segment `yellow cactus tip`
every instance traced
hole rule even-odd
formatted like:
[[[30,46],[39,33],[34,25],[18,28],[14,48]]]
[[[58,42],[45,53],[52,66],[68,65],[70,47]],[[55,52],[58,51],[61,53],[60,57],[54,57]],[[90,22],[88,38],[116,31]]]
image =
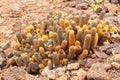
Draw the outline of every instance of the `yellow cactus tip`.
[[[53,37],[53,32],[51,31],[50,30],[49,35],[50,38]]]
[[[26,26],[24,31],[26,32],[24,33],[28,33],[33,29],[34,29],[33,25],[28,25],[30,26]]]
[[[63,63],[64,63],[69,60],[67,58],[63,58]]]
[[[51,43],[48,47],[49,50],[52,51],[54,50],[54,48],[52,44]]]
[[[38,27],[36,30],[36,33],[40,33],[40,29]]]
[[[48,40],[48,36],[46,35],[42,35],[42,40],[45,42],[49,41]]]
[[[14,41],[17,42],[18,40],[16,36],[14,36]]]
[[[20,57],[21,55],[21,57],[25,57],[25,53],[21,53]]]
[[[70,34],[74,34],[74,30],[70,30]]]
[[[116,31],[115,27],[111,27],[113,28],[110,28],[109,32],[115,32]]]
[[[67,20],[65,20],[65,23],[69,23],[69,21]]]
[[[102,24],[98,24],[97,27],[97,32],[98,34],[102,33]]]
[[[32,37],[32,34],[31,33],[27,33],[27,37]]]
[[[36,56],[32,55],[32,59],[36,58],[34,57]]]
[[[40,69],[42,69],[46,66],[44,64],[40,63],[39,66]]]
[[[67,27],[69,27],[69,22],[70,21],[66,20],[64,22],[64,29]]]
[[[80,26],[76,26],[77,32],[80,28]]]
[[[48,60],[48,65],[52,63],[51,60]]]
[[[15,45],[15,46],[19,48],[20,46],[21,48],[21,44],[17,41]]]
[[[75,42],[75,46],[78,45],[80,45],[80,41],[76,40]]]
[[[86,24],[84,26],[83,24],[82,30],[85,31],[89,28]]]
[[[34,29],[34,26],[33,25],[29,25],[30,30],[31,29]]]
[[[88,53],[88,50],[86,49],[84,49],[82,53],[77,57],[80,59],[85,59],[83,58],[87,57]]]
[[[103,31],[108,31],[108,25],[107,25],[103,27]]]
[[[34,62],[34,59],[33,58],[29,58],[28,62],[29,61],[30,62]]]

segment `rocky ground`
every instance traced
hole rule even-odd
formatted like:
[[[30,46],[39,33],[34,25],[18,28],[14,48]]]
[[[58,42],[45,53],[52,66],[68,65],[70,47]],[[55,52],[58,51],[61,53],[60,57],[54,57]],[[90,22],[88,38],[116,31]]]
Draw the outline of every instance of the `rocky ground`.
[[[7,63],[3,64],[4,59],[2,57],[8,56],[11,52],[13,49],[14,41],[13,43],[13,38],[17,32],[22,32],[25,26],[34,22],[42,19],[51,12],[55,13],[53,14],[55,15],[60,12],[65,13],[80,13],[81,11],[85,11],[85,13],[96,14],[100,13],[100,10],[95,11],[88,5],[90,4],[92,0],[75,0],[64,2],[61,0],[35,0],[0,0],[0,67],[5,66],[3,65],[9,64],[9,60]],[[99,47],[99,51],[96,51],[94,55],[92,55],[92,58],[87,58],[83,60],[78,60],[77,62],[69,64],[67,66],[55,68],[56,69],[51,70],[47,67],[38,75],[32,75],[27,73],[24,69],[24,67],[9,66],[6,68],[0,70],[0,80],[120,80],[120,46],[119,33],[118,35],[113,36],[118,38],[117,42],[111,45],[107,45],[101,46]],[[111,0],[111,2],[108,2],[108,0],[104,0],[104,2],[103,3],[99,5],[100,9],[106,11],[107,12],[105,18],[105,20],[111,22],[117,28],[118,34],[120,31],[120,6],[117,0]],[[6,49],[5,49],[3,53],[2,49],[3,48],[7,47],[3,45],[8,44],[6,45],[10,47]]]

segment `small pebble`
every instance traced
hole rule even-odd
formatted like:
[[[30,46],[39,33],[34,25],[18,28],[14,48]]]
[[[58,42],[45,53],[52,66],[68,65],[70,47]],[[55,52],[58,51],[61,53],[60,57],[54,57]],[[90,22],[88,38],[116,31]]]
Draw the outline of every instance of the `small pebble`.
[[[100,51],[95,51],[96,56],[100,58],[104,58],[103,59],[108,57],[104,52]]]
[[[56,75],[55,70],[50,70],[49,67],[45,67],[42,72],[41,75],[46,76],[50,79],[55,79],[56,77]]]
[[[120,54],[116,54],[112,56],[110,60],[115,62],[120,63]]]
[[[77,73],[78,79],[81,80],[85,80],[86,76],[87,76],[87,72],[85,70],[81,69],[79,69]]]
[[[72,70],[74,69],[75,70],[79,68],[79,63],[72,63],[67,65],[67,69]]]
[[[58,78],[55,80],[68,80],[68,79],[67,75],[63,75]]]
[[[120,64],[116,62],[112,62],[111,64],[113,68],[118,69],[120,69]]]
[[[78,79],[78,76],[73,76],[69,79],[72,80],[80,80],[82,79]]]
[[[56,69],[56,75],[60,76],[65,75],[65,73],[67,69],[66,67],[60,67]]]
[[[79,70],[72,70],[70,74],[73,76],[76,76],[78,71]]]

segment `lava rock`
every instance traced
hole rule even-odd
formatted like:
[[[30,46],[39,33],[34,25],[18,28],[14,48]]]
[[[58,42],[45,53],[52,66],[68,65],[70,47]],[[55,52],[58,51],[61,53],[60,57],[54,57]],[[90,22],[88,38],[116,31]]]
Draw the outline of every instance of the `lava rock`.
[[[55,69],[51,70],[50,71],[49,67],[45,67],[42,72],[41,75],[48,77],[50,79],[55,79],[56,78],[56,74]]]
[[[73,76],[69,79],[72,80],[79,80],[78,77],[79,76]]]
[[[77,75],[78,70],[72,70],[70,74],[70,75],[75,76]]]
[[[120,69],[120,64],[116,62],[112,62],[111,64],[113,68],[118,69]]]
[[[78,79],[79,80],[85,80],[87,75],[87,72],[82,69],[79,69],[77,73]]]
[[[37,63],[35,63],[31,62],[31,64],[30,62],[27,69],[28,73],[33,74],[38,74],[39,72],[39,68]]]
[[[25,80],[26,75],[24,75],[28,73],[24,70],[23,66],[22,68],[16,67],[10,67],[7,69],[3,70],[1,74],[0,75],[0,79],[3,80]]]
[[[100,58],[103,58],[104,59],[108,57],[104,52],[100,51],[95,51],[96,56]]]
[[[120,54],[116,54],[112,56],[110,60],[116,62],[120,63]]]
[[[55,80],[68,80],[68,79],[67,75],[63,75],[58,78]]]
[[[77,0],[78,3],[82,3],[86,1],[84,0]]]
[[[72,64],[68,64],[67,67],[68,70],[73,70],[74,69],[75,70],[79,68],[79,63],[70,63]]]
[[[60,67],[56,69],[56,75],[59,76],[65,75],[65,73],[67,69],[66,67]]]
[[[110,64],[96,63],[94,64],[93,64],[91,68],[90,68],[88,72],[87,77],[88,80],[93,80],[91,79],[96,80],[110,80],[110,77],[108,73],[107,74],[107,70],[111,68],[111,65]]]
[[[113,45],[108,44],[107,45],[99,46],[99,50],[104,52],[113,47],[111,46]]]
[[[102,59],[98,58],[92,59],[93,58],[88,58],[90,59],[87,59],[85,66],[86,67],[90,68],[92,65],[93,64],[98,62],[102,62]]]
[[[88,9],[88,7],[87,3],[83,3],[81,4],[77,4],[76,7],[77,9],[84,10]]]

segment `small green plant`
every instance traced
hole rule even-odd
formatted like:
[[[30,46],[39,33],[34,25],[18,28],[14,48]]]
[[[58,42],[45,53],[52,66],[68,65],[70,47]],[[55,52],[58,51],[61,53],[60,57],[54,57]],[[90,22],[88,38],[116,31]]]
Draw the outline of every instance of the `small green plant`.
[[[69,0],[63,0],[63,2],[67,2]]]
[[[99,8],[99,4],[104,0],[95,0],[95,2],[90,4],[90,7],[93,8],[94,12],[95,11]]]
[[[96,0],[94,1],[98,4],[102,2],[104,0]]]
[[[97,4],[92,3],[91,5],[90,3],[91,9],[92,7],[95,12],[99,7],[99,5]]]

